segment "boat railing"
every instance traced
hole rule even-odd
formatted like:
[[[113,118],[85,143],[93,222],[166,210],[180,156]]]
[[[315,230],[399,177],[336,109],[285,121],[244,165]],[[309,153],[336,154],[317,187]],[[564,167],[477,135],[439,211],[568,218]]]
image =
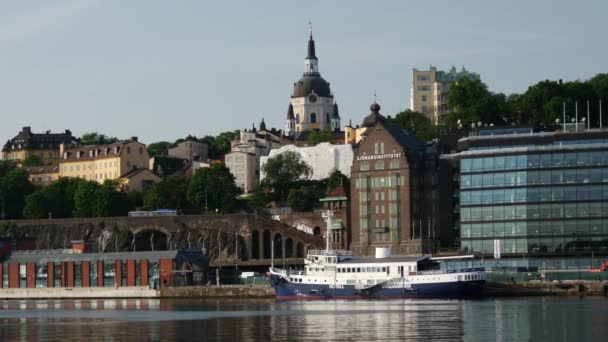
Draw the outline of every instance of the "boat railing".
[[[285,277],[288,275],[288,271],[283,269],[273,268],[271,266],[270,271],[271,273],[279,275]]]
[[[308,255],[337,256],[352,256],[354,255],[353,251],[347,250],[308,250]]]
[[[482,272],[486,270],[483,268],[467,268],[465,269],[459,269],[439,270],[435,270],[419,271],[415,273],[418,275],[427,275],[442,274],[463,273]]]

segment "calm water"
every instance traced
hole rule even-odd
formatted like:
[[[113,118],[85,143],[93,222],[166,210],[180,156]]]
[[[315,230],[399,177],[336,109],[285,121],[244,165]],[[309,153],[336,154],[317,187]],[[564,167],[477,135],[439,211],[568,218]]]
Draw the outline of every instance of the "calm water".
[[[368,341],[402,340],[491,341],[608,341],[608,298],[523,298],[519,299],[492,299],[469,301],[447,300],[331,301],[216,300],[82,300],[0,301],[0,341],[50,340],[121,341],[126,340],[149,341],[170,340],[229,341],[315,341],[319,340]]]

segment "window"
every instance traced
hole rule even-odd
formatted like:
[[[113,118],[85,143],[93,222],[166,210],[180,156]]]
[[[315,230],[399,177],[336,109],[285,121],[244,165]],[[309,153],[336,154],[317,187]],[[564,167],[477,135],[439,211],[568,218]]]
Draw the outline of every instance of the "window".
[[[130,154],[131,152],[130,146],[127,146],[127,154]]]
[[[421,97],[421,101],[424,102],[428,101],[427,100],[427,96],[426,95],[422,95]]]
[[[389,168],[392,169],[398,169],[399,167],[399,160],[395,159],[394,159],[390,161]]]
[[[375,170],[383,170],[385,168],[384,161],[382,160],[380,160],[375,162]]]
[[[369,162],[360,162],[360,171],[368,171],[370,169]]]
[[[310,123],[316,123],[317,121],[316,113],[311,113],[310,116]]]

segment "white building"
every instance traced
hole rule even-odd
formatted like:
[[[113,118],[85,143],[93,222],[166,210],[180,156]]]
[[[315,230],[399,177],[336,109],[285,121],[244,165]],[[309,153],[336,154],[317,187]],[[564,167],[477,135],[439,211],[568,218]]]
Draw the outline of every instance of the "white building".
[[[263,166],[269,158],[287,151],[293,151],[298,153],[302,158],[312,169],[311,179],[316,180],[321,180],[327,178],[333,170],[337,170],[348,177],[350,177],[352,161],[354,155],[352,145],[348,144],[342,145],[335,145],[328,143],[321,143],[317,145],[309,147],[298,147],[294,145],[287,145],[280,148],[271,150],[269,156],[260,158],[260,170],[263,170]],[[263,171],[260,171],[260,181],[265,177]]]

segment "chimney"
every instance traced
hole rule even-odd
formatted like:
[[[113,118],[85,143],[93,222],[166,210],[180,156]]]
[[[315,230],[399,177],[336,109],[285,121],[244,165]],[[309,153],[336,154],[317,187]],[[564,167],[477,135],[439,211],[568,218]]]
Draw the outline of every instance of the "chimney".
[[[31,127],[29,126],[25,126],[22,128],[22,132],[27,134],[31,133]]]
[[[138,137],[134,136],[130,138],[132,139],[131,140],[135,142],[138,142]]]

